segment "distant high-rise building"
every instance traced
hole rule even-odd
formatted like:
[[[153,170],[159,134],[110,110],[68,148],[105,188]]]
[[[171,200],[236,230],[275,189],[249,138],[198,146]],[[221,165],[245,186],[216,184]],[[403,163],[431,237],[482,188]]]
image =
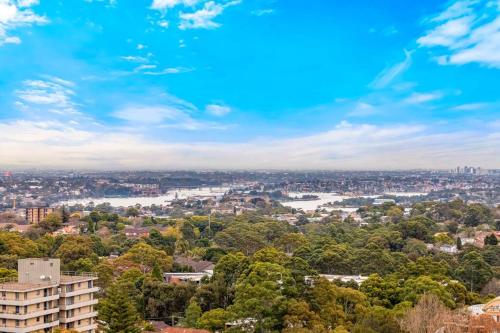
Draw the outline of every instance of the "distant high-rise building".
[[[30,224],[37,224],[41,222],[42,221],[44,221],[48,214],[55,212],[55,209],[50,207],[29,207],[31,208],[26,208],[26,214],[25,212],[26,221]]]

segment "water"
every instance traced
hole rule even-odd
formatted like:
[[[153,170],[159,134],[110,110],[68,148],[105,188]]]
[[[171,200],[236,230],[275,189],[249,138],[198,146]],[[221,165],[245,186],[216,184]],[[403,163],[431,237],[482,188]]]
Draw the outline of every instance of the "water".
[[[394,196],[408,197],[417,196],[424,196],[428,194],[429,193],[419,192],[387,192],[383,194]]]
[[[181,189],[173,190],[164,195],[152,197],[144,196],[146,197],[128,197],[98,198],[88,198],[72,200],[61,202],[61,204],[70,205],[80,204],[87,205],[92,202],[96,205],[104,203],[108,203],[114,207],[127,207],[139,204],[142,206],[161,205],[168,205],[175,197],[177,192],[177,199],[184,199],[195,196],[214,196],[218,198],[222,197],[230,188],[228,187],[203,187],[196,189]]]
[[[300,198],[304,195],[315,195],[320,198],[317,200],[305,200],[285,201],[281,202],[282,205],[297,209],[301,209],[305,211],[317,209],[320,206],[329,202],[341,201],[344,199],[349,198],[349,196],[342,196],[335,193],[315,192],[290,192],[289,195],[290,197],[295,198],[295,197]]]
[[[354,198],[378,198],[382,195],[349,196],[342,196],[335,193],[315,192],[290,192],[289,196],[293,198],[300,198],[304,195],[315,195],[320,198],[317,200],[302,200],[286,201],[280,202],[285,206],[297,209],[301,209],[305,211],[315,210],[321,206],[329,202],[333,203],[336,201],[342,201],[343,199]],[[386,195],[400,196],[404,196],[408,197],[415,196],[425,195],[428,193],[414,192],[387,192]],[[350,213],[356,211],[359,207],[346,207],[338,208],[326,207],[325,209],[328,211],[335,210],[339,210]]]

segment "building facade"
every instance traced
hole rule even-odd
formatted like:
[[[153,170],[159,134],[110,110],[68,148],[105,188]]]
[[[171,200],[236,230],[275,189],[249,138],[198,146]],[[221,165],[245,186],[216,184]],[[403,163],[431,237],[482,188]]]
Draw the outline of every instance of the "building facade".
[[[25,212],[26,220],[29,224],[37,224],[44,220],[47,216],[47,215],[52,213],[55,212],[55,209],[50,207],[32,207],[30,208],[26,208],[26,214]]]
[[[60,259],[44,259],[34,258],[32,259],[22,259],[18,261],[18,279],[5,279],[0,282],[0,332],[26,333],[31,332],[51,332],[58,327],[83,332],[94,333],[97,328],[97,313],[94,308],[98,301],[94,294],[99,290],[94,284],[98,277],[91,273],[84,273],[78,274],[70,272],[60,272]]]

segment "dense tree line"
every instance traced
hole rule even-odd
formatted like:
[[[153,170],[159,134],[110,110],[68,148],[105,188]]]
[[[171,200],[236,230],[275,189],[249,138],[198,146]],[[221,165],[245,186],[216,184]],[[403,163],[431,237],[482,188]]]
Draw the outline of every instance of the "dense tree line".
[[[148,327],[147,320],[157,320],[211,330],[240,331],[244,328],[258,332],[410,332],[420,305],[428,302],[437,308],[442,307],[443,318],[451,316],[454,310],[466,305],[484,302],[499,293],[498,282],[500,275],[500,248],[493,233],[485,238],[483,247],[461,244],[458,254],[450,254],[434,250],[442,244],[459,245],[459,234],[473,234],[475,230],[498,230],[498,211],[478,204],[466,204],[458,200],[447,203],[416,203],[409,214],[395,204],[362,207],[358,212],[368,223],[362,226],[350,218],[342,221],[336,211],[317,222],[309,222],[310,215],[304,214],[301,222],[296,227],[267,217],[274,207],[237,216],[211,216],[196,216],[167,219],[149,217],[141,220],[142,225],[151,228],[149,236],[138,239],[126,239],[123,228],[136,219],[137,211],[133,206],[122,216],[108,211],[94,211],[86,218],[79,236],[51,236],[51,232],[60,226],[62,216],[52,216],[43,224],[24,234],[0,231],[0,277],[15,276],[17,258],[47,256],[60,258],[64,270],[97,272],[102,290],[99,314],[108,332],[137,332]],[[199,286],[193,283],[165,284],[162,273],[189,269],[175,264],[172,255],[182,255],[216,262],[213,276],[202,281]],[[360,286],[353,283],[329,282],[318,274],[359,274],[369,276]],[[233,327],[226,327],[226,323],[234,323]]]

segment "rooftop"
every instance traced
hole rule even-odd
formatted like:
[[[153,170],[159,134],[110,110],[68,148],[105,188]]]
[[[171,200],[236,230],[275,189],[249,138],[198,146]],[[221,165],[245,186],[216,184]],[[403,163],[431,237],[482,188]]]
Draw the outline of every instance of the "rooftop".
[[[57,284],[46,284],[24,283],[20,283],[17,281],[17,277],[11,277],[7,278],[4,278],[0,279],[0,290],[13,291],[24,291],[40,289],[46,288],[49,286],[54,286]]]
[[[85,281],[97,279],[97,274],[92,272],[78,272],[64,271],[62,272],[61,273],[61,283],[67,283]]]

